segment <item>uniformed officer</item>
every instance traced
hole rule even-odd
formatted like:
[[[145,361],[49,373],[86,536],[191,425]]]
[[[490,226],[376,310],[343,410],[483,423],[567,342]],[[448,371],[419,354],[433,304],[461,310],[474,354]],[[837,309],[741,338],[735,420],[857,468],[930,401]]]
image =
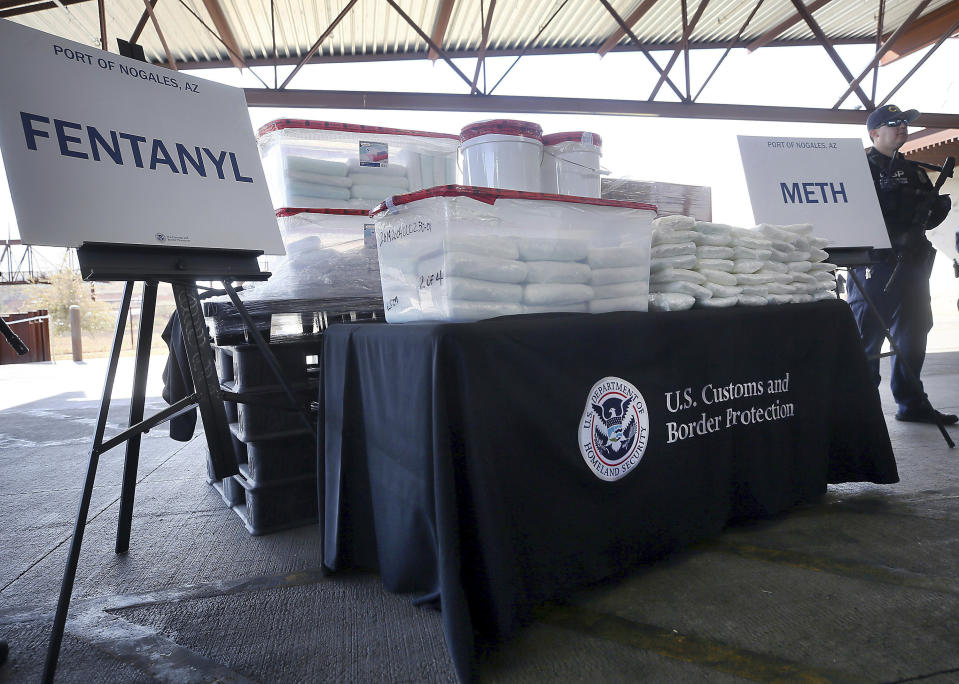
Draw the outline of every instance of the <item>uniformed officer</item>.
[[[898,151],[907,139],[907,125],[919,117],[917,110],[902,111],[894,105],[886,105],[870,113],[866,125],[874,146],[866,153],[892,248],[892,256],[884,263],[855,269],[860,281],[889,329],[899,351],[892,361],[891,390],[898,405],[897,420],[935,424],[937,416],[943,424],[957,423],[959,416],[937,412],[929,402],[919,377],[925,356],[927,336],[933,324],[929,282],[935,251],[924,233],[944,221],[951,207],[949,196],[937,194],[925,171],[918,165],[903,158]],[[868,357],[878,357],[884,338],[884,330],[874,313],[868,310],[864,295],[850,278],[847,300],[856,318]],[[880,379],[878,358],[870,358],[877,387]],[[883,292],[894,273],[889,292]],[[904,361],[912,371],[912,376],[903,367]]]

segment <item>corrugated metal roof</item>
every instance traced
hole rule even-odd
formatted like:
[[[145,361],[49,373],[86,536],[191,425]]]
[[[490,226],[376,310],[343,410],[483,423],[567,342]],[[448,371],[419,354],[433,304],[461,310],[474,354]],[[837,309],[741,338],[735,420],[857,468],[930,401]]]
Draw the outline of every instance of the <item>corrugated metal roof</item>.
[[[219,3],[235,37],[244,60],[261,63],[275,56],[282,62],[298,61],[345,7],[348,0],[163,0],[156,4],[155,15],[176,62],[183,68],[229,61],[229,51],[215,34],[216,27],[206,5]],[[490,54],[515,53],[522,50],[596,51],[620,27],[614,18],[598,0],[499,0],[496,5],[489,38]],[[426,56],[429,46],[385,0],[360,0],[318,49],[317,57],[405,58]],[[1,4],[0,16],[82,43],[97,45],[99,35],[98,2],[89,0],[22,14],[34,0],[9,0]],[[831,41],[875,41],[879,0],[833,0],[813,13],[816,21]],[[759,0],[701,0],[709,3],[690,38],[694,47],[703,44],[718,46],[734,39]],[[481,28],[489,0],[456,0],[441,47],[451,56],[475,53],[481,46]],[[680,42],[682,35],[681,0],[658,0],[631,29],[645,45],[660,47]],[[129,39],[144,10],[136,0],[106,0],[107,36],[115,52],[115,38]],[[797,13],[791,0],[764,0],[744,33],[742,43],[749,43]],[[431,34],[445,0],[398,0],[397,4],[427,33]],[[919,0],[886,0],[884,33],[897,28],[918,4]],[[138,40],[150,61],[166,62],[166,55],[153,25],[149,22]],[[815,42],[815,35],[802,19],[780,33],[777,43]],[[642,4],[642,0],[610,0],[610,4],[624,20]],[[951,4],[956,0],[932,0],[922,15]],[[691,20],[701,2],[688,0],[687,15]],[[628,36],[618,43],[619,49],[634,49]]]

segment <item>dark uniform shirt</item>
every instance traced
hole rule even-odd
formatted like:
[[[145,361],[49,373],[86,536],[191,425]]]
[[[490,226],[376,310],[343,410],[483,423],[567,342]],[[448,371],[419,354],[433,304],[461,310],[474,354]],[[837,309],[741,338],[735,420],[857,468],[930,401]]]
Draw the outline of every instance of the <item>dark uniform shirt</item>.
[[[949,210],[943,203],[938,201],[931,181],[923,168],[897,154],[894,160],[873,148],[866,152],[888,234],[893,247],[897,251],[910,250],[917,252],[927,252],[932,247],[923,232],[942,222]],[[930,207],[933,213],[929,217]]]

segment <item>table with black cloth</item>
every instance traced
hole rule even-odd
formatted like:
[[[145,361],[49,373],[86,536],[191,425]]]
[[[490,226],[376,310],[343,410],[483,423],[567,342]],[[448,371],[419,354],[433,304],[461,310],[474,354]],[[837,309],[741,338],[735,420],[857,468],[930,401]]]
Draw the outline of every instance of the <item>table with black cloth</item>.
[[[323,355],[319,464],[325,566],[334,571],[350,567],[377,568],[388,591],[413,593],[417,600],[439,604],[447,643],[460,680],[475,679],[477,646],[503,639],[530,618],[534,605],[717,533],[733,518],[770,515],[822,496],[828,483],[859,481],[891,483],[899,480],[880,403],[851,313],[839,300],[805,304],[660,313],[558,314],[504,317],[470,324],[336,325],[327,331]],[[591,389],[607,376],[631,383],[645,399],[646,447],[639,463],[622,478],[607,482],[593,473],[579,447]]]

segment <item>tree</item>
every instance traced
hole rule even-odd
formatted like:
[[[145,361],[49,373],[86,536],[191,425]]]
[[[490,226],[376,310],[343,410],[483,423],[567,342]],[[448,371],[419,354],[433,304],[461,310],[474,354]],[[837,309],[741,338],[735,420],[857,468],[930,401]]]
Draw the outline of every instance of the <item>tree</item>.
[[[38,288],[29,304],[32,309],[48,309],[55,333],[69,332],[69,313],[71,305],[79,305],[81,310],[81,325],[83,330],[89,332],[99,332],[110,330],[114,324],[115,313],[109,304],[93,300],[89,283],[84,282],[76,271],[66,267],[62,267],[50,276],[50,284]]]

